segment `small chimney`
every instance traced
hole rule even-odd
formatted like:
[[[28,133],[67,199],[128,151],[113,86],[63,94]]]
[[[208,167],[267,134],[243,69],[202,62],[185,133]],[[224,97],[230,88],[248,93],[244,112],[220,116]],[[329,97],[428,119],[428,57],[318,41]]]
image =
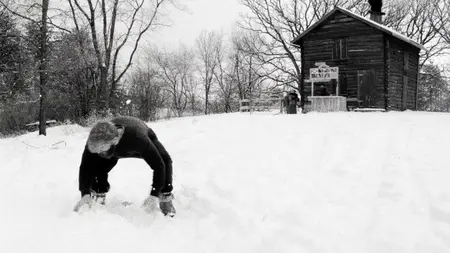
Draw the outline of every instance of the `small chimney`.
[[[369,3],[371,7],[370,12],[369,10],[370,15],[370,19],[376,22],[381,24],[382,22],[382,16],[386,14],[381,11],[382,9],[382,4],[383,6],[382,0],[368,0]]]

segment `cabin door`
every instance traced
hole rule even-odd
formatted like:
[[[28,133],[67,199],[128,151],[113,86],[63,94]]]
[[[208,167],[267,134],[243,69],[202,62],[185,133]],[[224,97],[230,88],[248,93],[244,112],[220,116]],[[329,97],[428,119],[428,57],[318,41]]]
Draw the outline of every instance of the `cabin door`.
[[[358,76],[357,80],[358,84],[358,100],[361,101],[363,107],[371,107],[375,105],[375,71],[373,70],[358,70]]]

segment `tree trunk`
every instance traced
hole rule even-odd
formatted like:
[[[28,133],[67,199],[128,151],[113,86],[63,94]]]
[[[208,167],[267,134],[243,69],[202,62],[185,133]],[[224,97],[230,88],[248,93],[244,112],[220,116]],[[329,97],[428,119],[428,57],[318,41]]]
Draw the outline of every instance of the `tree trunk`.
[[[102,112],[104,112],[108,107],[108,83],[107,81],[108,69],[105,65],[101,65],[100,68],[100,94],[98,102],[98,109]]]
[[[47,69],[48,56],[47,39],[48,35],[47,28],[47,15],[49,4],[49,0],[42,0],[42,18],[41,22],[40,51],[39,77],[40,81],[40,101],[39,124],[39,135],[46,135],[46,105],[47,99],[46,92],[46,88],[48,76]]]
[[[205,115],[209,114],[208,113],[208,109],[209,95],[209,91],[210,90],[206,89],[205,100]]]

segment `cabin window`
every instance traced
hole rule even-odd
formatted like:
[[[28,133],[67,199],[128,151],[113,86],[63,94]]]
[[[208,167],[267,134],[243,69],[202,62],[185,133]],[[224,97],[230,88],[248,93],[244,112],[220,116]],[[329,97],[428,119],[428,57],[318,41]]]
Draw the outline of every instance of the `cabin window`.
[[[347,74],[346,73],[342,73],[340,74],[339,75],[339,95],[348,96],[347,78]]]
[[[347,59],[348,57],[348,51],[347,38],[339,38],[341,39],[337,39],[333,40],[332,59]]]

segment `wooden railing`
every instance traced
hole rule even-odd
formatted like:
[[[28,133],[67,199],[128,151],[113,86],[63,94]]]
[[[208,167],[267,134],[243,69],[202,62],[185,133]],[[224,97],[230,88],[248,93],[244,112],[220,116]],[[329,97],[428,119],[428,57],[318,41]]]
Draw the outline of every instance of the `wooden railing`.
[[[282,100],[281,98],[258,98],[256,99],[244,99],[240,100],[240,112],[265,111],[268,111],[274,109],[280,109]]]
[[[347,111],[347,102],[346,97],[340,96],[311,96],[307,99],[312,102],[311,103],[310,111],[317,112],[332,112],[343,111]]]

